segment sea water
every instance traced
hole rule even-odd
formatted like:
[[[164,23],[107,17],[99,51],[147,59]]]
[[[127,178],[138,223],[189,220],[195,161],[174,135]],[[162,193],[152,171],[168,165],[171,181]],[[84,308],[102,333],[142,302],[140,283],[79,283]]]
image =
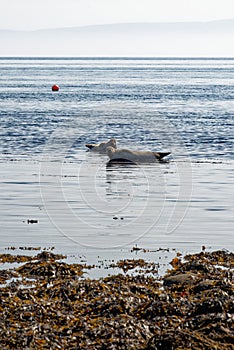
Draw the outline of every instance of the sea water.
[[[54,247],[60,252],[70,255],[85,256],[88,262],[100,256],[107,259],[131,256],[131,247],[144,248],[149,254],[164,249],[168,252],[177,250],[188,253],[198,251],[204,246],[208,249],[234,249],[233,235],[234,213],[233,193],[234,167],[233,140],[234,92],[234,59],[188,59],[78,58],[0,58],[0,112],[1,130],[0,153],[1,192],[0,201],[0,247],[2,252],[8,247]],[[107,166],[108,155],[88,152],[85,144],[105,141],[112,137],[117,139],[117,147],[138,150],[167,151],[171,152],[164,162],[149,164]],[[53,92],[51,88],[53,84],[59,84],[59,92]]]

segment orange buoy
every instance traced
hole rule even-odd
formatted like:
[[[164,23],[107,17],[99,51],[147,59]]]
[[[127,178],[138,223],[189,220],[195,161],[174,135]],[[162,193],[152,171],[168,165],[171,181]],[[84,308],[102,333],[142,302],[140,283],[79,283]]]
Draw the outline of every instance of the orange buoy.
[[[52,91],[59,91],[59,86],[57,85],[53,85],[52,87]]]

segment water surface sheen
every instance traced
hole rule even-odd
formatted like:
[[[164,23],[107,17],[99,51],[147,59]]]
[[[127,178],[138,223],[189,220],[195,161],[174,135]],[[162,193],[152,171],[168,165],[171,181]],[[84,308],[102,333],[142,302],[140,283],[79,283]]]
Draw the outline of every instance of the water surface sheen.
[[[146,59],[8,58],[0,58],[0,64],[1,178],[1,197],[0,202],[1,224],[1,246],[16,245],[54,245],[62,251],[84,250],[89,256],[104,249],[107,255],[120,254],[120,250],[137,244],[150,249],[161,246],[172,247],[191,252],[205,245],[212,247],[233,249],[233,167],[234,59]],[[105,141],[111,137],[115,137],[119,147],[143,150],[170,151],[171,155],[166,162],[159,164],[107,167],[107,156],[86,152],[85,143]],[[54,83],[60,86],[59,92],[52,92],[51,87]],[[26,224],[29,218],[37,218],[38,224]]]

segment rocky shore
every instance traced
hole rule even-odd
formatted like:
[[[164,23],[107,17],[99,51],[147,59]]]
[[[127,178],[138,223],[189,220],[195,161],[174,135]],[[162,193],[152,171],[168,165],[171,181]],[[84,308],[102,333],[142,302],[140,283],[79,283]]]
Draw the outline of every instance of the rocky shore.
[[[225,251],[204,252],[183,257],[178,255],[171,262],[171,269],[160,279],[144,274],[144,269],[149,269],[149,264],[143,260],[119,261],[116,265],[123,270],[122,274],[96,279],[85,278],[83,271],[87,266],[80,264],[69,264],[63,261],[63,256],[44,251],[33,256],[4,254],[0,255],[0,263],[21,262],[20,266],[0,270],[0,346],[1,350],[10,349],[28,350],[33,349],[56,349],[112,350],[116,349],[137,350],[223,350],[234,349],[234,286],[233,279],[234,253]],[[143,273],[132,275],[127,270],[139,265]]]

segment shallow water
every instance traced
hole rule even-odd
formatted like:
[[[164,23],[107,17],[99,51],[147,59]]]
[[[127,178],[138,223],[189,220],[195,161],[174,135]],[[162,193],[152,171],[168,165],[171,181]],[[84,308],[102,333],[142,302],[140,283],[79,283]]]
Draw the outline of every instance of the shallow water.
[[[234,60],[193,60],[73,59],[0,59],[1,137],[1,197],[0,201],[1,227],[0,243],[2,252],[8,246],[35,246],[48,247],[55,246],[57,250],[66,254],[85,257],[90,263],[99,257],[107,260],[133,256],[129,249],[136,245],[154,251],[161,247],[170,249],[169,256],[173,254],[173,249],[188,252],[199,251],[204,244],[208,249],[233,249],[233,172],[234,168],[233,145],[234,82]],[[107,156],[86,152],[85,143],[104,141],[111,137],[116,137],[119,147],[165,151],[171,151],[171,155],[163,163],[107,167]],[[154,259],[163,258],[162,253],[151,252],[147,255]],[[60,90],[57,94],[50,90],[54,83],[60,84]],[[35,224],[27,223],[30,219],[38,220]],[[137,256],[147,257],[142,251]]]

